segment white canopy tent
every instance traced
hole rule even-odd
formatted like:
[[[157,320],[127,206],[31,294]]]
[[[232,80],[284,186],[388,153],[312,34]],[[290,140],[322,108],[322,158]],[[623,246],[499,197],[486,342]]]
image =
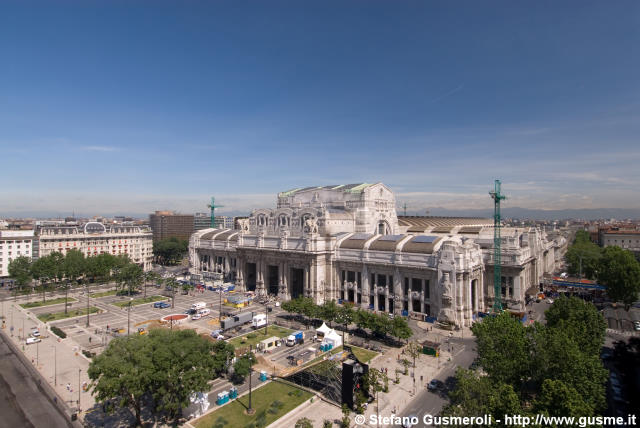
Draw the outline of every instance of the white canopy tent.
[[[331,329],[329,332],[324,335],[323,344],[330,344],[335,348],[341,345],[342,345],[342,338],[335,330]]]
[[[317,329],[316,328],[316,333],[318,336],[319,337],[323,337],[329,332],[333,330],[325,324],[327,323],[322,322],[324,323]]]

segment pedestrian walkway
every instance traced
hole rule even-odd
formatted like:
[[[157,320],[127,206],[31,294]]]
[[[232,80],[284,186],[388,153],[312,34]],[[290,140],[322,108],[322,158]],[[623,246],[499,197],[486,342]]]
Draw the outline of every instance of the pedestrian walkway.
[[[27,310],[20,307],[19,303],[5,302],[6,315],[5,332],[44,378],[55,390],[59,399],[68,404],[70,408],[84,410],[89,409],[94,406],[95,402],[87,387],[90,381],[87,372],[89,365],[89,360],[81,353],[79,348],[70,338],[60,339],[49,330],[47,325],[39,320]],[[34,326],[39,329],[41,342],[27,345],[26,340]],[[83,413],[79,413],[80,419]]]

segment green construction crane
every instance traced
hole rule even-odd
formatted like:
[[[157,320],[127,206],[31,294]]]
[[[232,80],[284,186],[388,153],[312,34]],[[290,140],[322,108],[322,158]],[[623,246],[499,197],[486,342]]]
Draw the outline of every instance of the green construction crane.
[[[214,214],[215,208],[225,207],[222,205],[215,205],[215,198],[213,197],[211,197],[211,202],[208,206],[209,209],[210,207],[211,217],[211,228],[215,228],[215,218]]]
[[[507,198],[501,194],[501,181],[496,179],[494,185],[494,190],[489,192],[494,201],[494,255],[493,259],[494,265],[494,299],[493,312],[502,312],[501,291],[501,218],[500,207],[501,201]]]

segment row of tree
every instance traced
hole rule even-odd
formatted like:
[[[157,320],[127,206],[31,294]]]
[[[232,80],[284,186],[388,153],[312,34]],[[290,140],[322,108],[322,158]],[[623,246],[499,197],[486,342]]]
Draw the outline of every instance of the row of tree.
[[[473,416],[489,414],[498,419],[504,415],[525,415],[542,414],[552,416],[592,416],[600,413],[606,408],[605,391],[607,372],[598,356],[604,342],[606,325],[603,317],[591,303],[574,297],[557,299],[546,313],[546,325],[536,323],[530,326],[525,326],[506,312],[494,317],[489,317],[473,326],[472,330],[477,339],[478,361],[486,376],[475,370],[458,369],[455,388],[450,394],[451,402],[443,411],[443,415],[460,416]]]
[[[348,302],[338,306],[334,300],[328,301],[321,305],[316,305],[311,298],[304,297],[300,297],[283,303],[282,308],[288,312],[297,314],[306,317],[306,320],[319,319],[326,321],[330,324],[335,323],[344,326],[345,332],[350,324],[354,324],[361,329],[369,329],[376,335],[381,336],[385,336],[389,335],[404,340],[410,338],[413,333],[407,322],[404,318],[398,316],[391,318],[386,314],[383,313],[379,314],[358,308],[354,310],[354,305]]]
[[[607,294],[612,300],[623,302],[628,309],[638,298],[640,291],[640,264],[632,252],[616,246],[602,248],[591,241],[589,233],[583,229],[576,233],[574,241],[567,251],[565,257],[570,274],[595,280],[607,286]]]
[[[188,250],[188,241],[183,239],[179,239],[175,237],[159,240],[153,242],[153,252],[155,260],[158,264],[167,265],[174,265],[181,262]]]
[[[59,289],[67,290],[72,284],[109,282],[113,280],[121,291],[131,294],[137,291],[142,284],[159,280],[159,275],[153,272],[144,272],[142,267],[130,260],[127,255],[113,255],[105,253],[94,256],[86,257],[81,251],[75,249],[63,254],[55,251],[34,261],[26,256],[22,256],[12,260],[9,265],[9,273],[16,281],[18,288],[24,291],[30,291],[39,288],[42,293],[43,302],[46,298],[46,290],[55,291]]]
[[[136,420],[136,426],[142,426],[141,413],[145,403],[151,403],[154,411],[164,413],[170,421],[179,418],[183,409],[189,405],[192,393],[209,391],[208,381],[217,377],[228,370],[234,355],[234,346],[224,341],[211,342],[197,335],[194,330],[177,330],[151,329],[148,335],[137,335],[113,339],[105,351],[93,359],[89,367],[88,374],[92,382],[90,386],[98,402],[116,400],[117,406],[123,408],[133,408]]]

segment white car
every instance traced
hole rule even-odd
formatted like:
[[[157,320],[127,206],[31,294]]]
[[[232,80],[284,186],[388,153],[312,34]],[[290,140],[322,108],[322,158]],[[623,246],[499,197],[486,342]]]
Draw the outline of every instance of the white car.
[[[191,316],[191,320],[198,320],[202,317],[201,314],[197,313]]]
[[[210,315],[211,311],[210,309],[207,308],[199,310],[198,314],[202,316],[203,317]]]
[[[37,337],[28,337],[26,340],[26,344],[32,344],[36,343],[41,342],[41,339]]]
[[[31,332],[31,335],[34,337],[39,337],[40,335],[40,333],[38,329],[37,328],[33,328]]]

